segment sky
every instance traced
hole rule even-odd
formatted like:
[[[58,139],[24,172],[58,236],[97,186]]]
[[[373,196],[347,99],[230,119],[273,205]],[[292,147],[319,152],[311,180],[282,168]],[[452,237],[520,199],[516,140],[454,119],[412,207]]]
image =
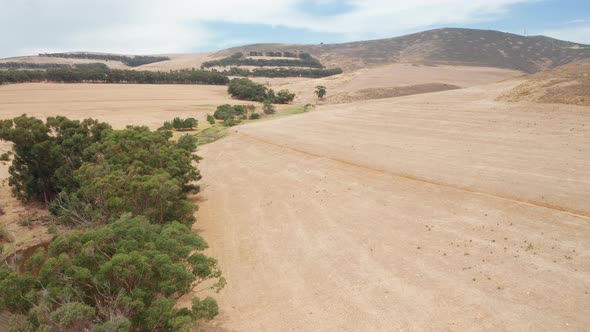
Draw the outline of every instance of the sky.
[[[44,52],[89,51],[129,54],[150,54],[206,52],[247,44],[272,42],[283,43],[333,43],[393,37],[435,28],[454,27],[489,29],[528,35],[544,35],[571,41],[590,44],[590,0],[329,0],[217,0],[213,1],[197,0],[0,0],[0,57],[31,55]]]

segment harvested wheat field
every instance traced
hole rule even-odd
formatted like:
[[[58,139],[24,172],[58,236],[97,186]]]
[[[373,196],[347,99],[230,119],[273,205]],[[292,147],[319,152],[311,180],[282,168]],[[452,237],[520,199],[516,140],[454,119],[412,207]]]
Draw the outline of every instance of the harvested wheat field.
[[[227,95],[227,86],[197,85],[156,85],[124,84],[71,84],[49,83],[28,83],[12,85],[0,86],[0,118],[4,119],[13,117],[23,114],[43,118],[50,116],[62,115],[74,119],[81,119],[91,117],[108,122],[116,128],[122,128],[130,124],[137,125],[146,125],[152,128],[158,128],[164,121],[168,121],[175,117],[194,117],[203,122],[206,113],[212,113],[218,105],[228,103],[232,104],[238,103]]]
[[[497,95],[520,83],[516,81],[479,87],[375,101],[320,107],[319,111],[241,126],[229,137],[199,149],[203,188],[196,230],[209,242],[211,255],[218,258],[229,285],[218,295],[222,315],[212,323],[211,329],[233,331],[382,331],[413,330],[417,331],[510,330],[581,331],[590,326],[590,155],[590,114],[587,107],[548,104],[504,103],[494,101]]]

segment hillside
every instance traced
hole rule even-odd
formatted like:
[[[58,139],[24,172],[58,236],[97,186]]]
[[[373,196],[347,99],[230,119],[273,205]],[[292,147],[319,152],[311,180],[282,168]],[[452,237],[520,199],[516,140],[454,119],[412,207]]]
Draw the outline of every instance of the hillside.
[[[590,106],[590,59],[586,59],[561,66],[529,76],[525,82],[507,92],[499,97],[499,100],[515,102],[520,101],[526,101],[550,103],[560,103]]]
[[[346,71],[397,63],[438,64],[495,67],[533,73],[590,57],[590,46],[573,43],[542,36],[534,36],[528,37],[496,31],[452,28],[443,28],[393,38],[336,44],[306,45],[278,44],[255,44],[236,47],[212,53],[178,54],[165,54],[170,60],[134,67],[129,67],[119,61],[106,61],[87,59],[73,59],[50,57],[30,56],[7,59],[0,59],[1,62],[59,63],[66,64],[95,62],[106,63],[110,68],[148,70],[175,70],[199,67],[203,62],[221,59],[237,52],[248,54],[252,52],[302,52],[309,53],[328,68],[340,67]]]
[[[215,56],[226,56],[234,52],[269,51],[307,52],[318,58],[326,65],[348,69],[353,69],[399,62],[430,64],[446,64],[494,67],[518,70],[531,73],[590,57],[590,46],[563,41],[542,36],[528,37],[495,31],[451,28],[445,28],[426,31],[394,38],[337,44],[310,45],[256,44],[233,48],[216,53]]]

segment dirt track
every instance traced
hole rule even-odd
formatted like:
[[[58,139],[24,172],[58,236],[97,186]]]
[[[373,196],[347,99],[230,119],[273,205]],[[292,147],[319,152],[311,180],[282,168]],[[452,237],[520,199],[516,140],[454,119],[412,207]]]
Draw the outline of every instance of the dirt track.
[[[505,83],[486,87],[327,107],[315,112],[242,126],[234,135],[200,149],[204,191],[195,228],[209,241],[211,254],[218,258],[229,283],[219,296],[222,315],[213,325],[223,330],[252,331],[313,330],[317,331],[468,330],[583,330],[590,326],[590,217],[590,114],[585,107],[497,103],[492,98],[516,83]]]

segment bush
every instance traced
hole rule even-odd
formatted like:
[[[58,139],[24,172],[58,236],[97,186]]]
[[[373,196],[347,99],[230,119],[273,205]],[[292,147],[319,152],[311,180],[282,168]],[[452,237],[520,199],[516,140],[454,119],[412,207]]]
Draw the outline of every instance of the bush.
[[[293,101],[295,97],[295,94],[290,92],[289,90],[283,89],[284,90],[279,91],[273,101],[276,103],[281,104],[287,104]]]
[[[240,121],[233,118],[229,118],[224,120],[223,123],[224,126],[229,127],[237,125],[241,122]]]
[[[251,120],[261,119],[259,118],[261,117],[260,113],[252,113],[249,118]]]
[[[214,116],[210,115],[211,114],[207,114],[207,122],[212,125],[216,124],[215,123],[215,119]]]
[[[235,115],[241,116],[241,115],[245,114],[246,110],[245,110],[244,106],[240,105],[234,105],[233,107]]]
[[[0,160],[3,161],[9,161],[10,159],[10,157],[8,153],[2,153],[0,156]]]
[[[57,229],[55,225],[51,225],[47,228],[49,229],[47,230],[49,234],[55,234],[57,231]]]
[[[177,117],[173,119],[172,123],[172,127],[176,130],[191,130],[198,125],[198,121],[196,119],[192,118],[182,119],[178,117]]]
[[[231,105],[227,104],[225,104],[217,107],[216,111],[214,113],[214,118],[217,119],[221,120],[225,120],[233,118],[236,114],[234,109]]]
[[[276,111],[276,109],[269,101],[265,101],[264,103],[263,110],[265,114],[270,115],[275,113]]]

